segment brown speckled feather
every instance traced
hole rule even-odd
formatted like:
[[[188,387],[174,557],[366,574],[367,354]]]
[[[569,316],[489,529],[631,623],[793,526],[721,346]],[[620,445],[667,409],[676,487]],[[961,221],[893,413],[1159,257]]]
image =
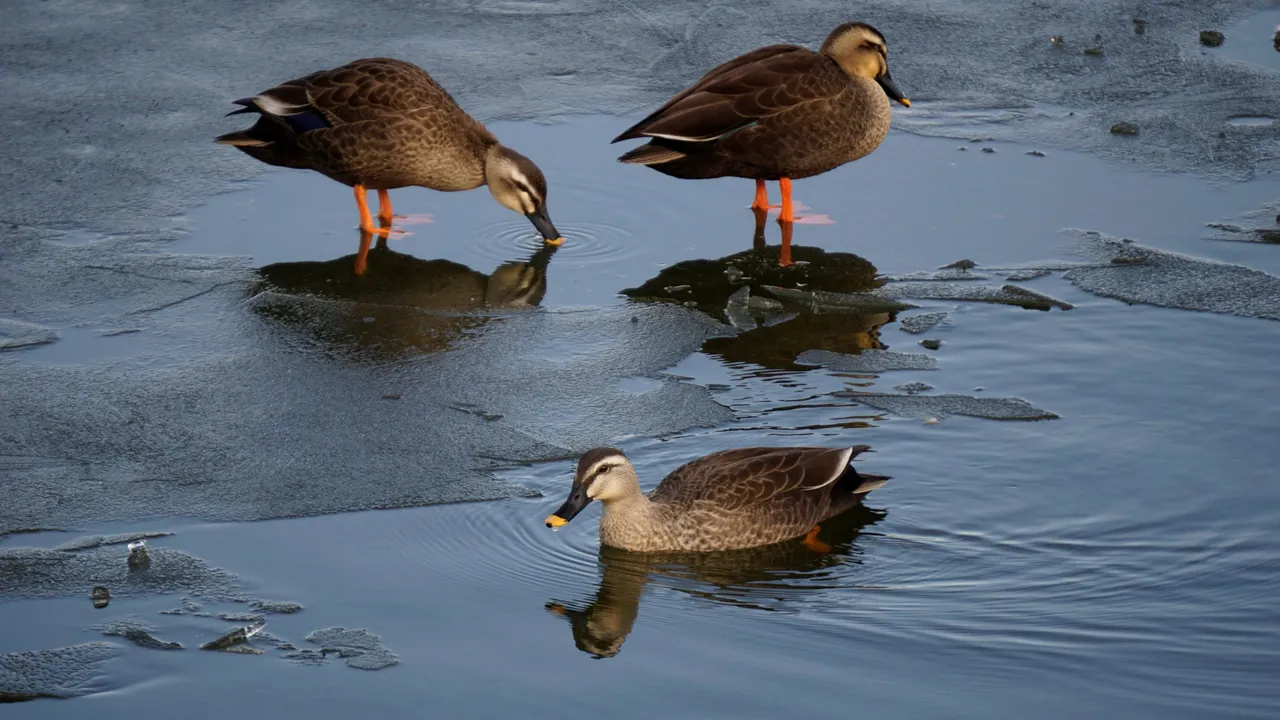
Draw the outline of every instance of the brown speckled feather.
[[[725,63],[614,140],[649,137],[652,141],[622,156],[623,162],[640,162],[671,176],[694,179],[730,176],[772,180],[784,177],[797,179],[822,173],[866,155],[877,147],[888,132],[891,116],[888,97],[873,79],[848,75],[832,57],[796,46],[779,45],[762,48]]]
[[[262,115],[252,129],[220,138],[260,160],[272,164],[315,170],[347,185],[361,184],[369,188],[388,189],[414,185],[440,190],[468,190],[484,184],[484,153],[497,140],[484,126],[466,114],[450,95],[422,69],[408,62],[387,58],[368,58],[285,82],[237,103]]]
[[[712,551],[758,546],[801,536],[817,524],[861,503],[863,496],[888,478],[858,474],[849,464],[853,457],[869,448],[857,446],[850,448],[744,448],[715,453],[683,465],[666,477],[647,497],[647,503],[628,509],[607,507],[601,522],[601,539],[606,545],[637,551]]]
[[[649,495],[651,500],[674,507],[690,507],[700,502],[714,503],[728,512],[751,511],[756,505],[776,509],[785,504],[807,504],[813,498],[824,494],[813,492],[831,486],[845,470],[852,455],[849,449],[811,448],[742,448],[715,453],[682,465],[666,477]]]
[[[764,75],[770,61],[781,56],[800,54],[813,55],[811,51],[795,45],[773,45],[757,49],[722,64],[711,70],[690,87],[679,93],[648,116],[615,138],[612,142],[661,134],[667,130],[654,131],[655,126],[661,127],[663,121],[673,115],[685,115],[694,108],[704,108],[711,104],[726,104],[725,91],[730,91],[734,84],[742,82],[742,77],[755,74]],[[721,132],[716,132],[716,124],[708,120],[698,133],[715,133],[716,138],[748,119],[733,114]],[[746,67],[746,72],[734,72]],[[758,79],[754,84],[761,85]]]

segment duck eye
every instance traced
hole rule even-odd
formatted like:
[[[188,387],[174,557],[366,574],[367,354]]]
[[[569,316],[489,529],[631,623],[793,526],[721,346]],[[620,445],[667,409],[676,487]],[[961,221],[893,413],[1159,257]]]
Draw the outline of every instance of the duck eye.
[[[597,473],[599,475],[603,475],[611,469],[611,465],[605,464],[598,467]]]

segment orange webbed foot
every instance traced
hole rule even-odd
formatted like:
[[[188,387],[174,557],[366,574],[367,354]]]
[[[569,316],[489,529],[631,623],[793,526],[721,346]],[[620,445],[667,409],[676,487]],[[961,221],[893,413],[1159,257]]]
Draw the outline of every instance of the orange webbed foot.
[[[809,530],[802,542],[805,547],[814,552],[822,554],[830,553],[834,550],[832,546],[817,539],[820,526],[815,526]]]

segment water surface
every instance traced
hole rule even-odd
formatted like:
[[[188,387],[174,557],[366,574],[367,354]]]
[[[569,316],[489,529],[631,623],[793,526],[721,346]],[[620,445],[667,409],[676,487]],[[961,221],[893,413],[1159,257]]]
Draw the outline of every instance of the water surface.
[[[757,246],[748,181],[685,183],[614,162],[601,143],[628,120],[593,116],[549,126],[495,122],[494,132],[538,160],[551,180],[550,211],[569,240],[555,252],[541,250],[532,229],[480,191],[453,195],[397,191],[396,212],[432,218],[374,253],[363,279],[349,272],[358,241],[347,191],[319,177],[281,171],[191,212],[192,234],[165,251],[245,257],[255,270],[204,306],[221,321],[197,327],[209,337],[162,351],[180,369],[198,352],[259,358],[254,383],[300,375],[321,381],[283,386],[340,389],[368,377],[368,403],[334,403],[324,393],[282,400],[358,427],[425,392],[432,373],[465,383],[430,389],[471,424],[453,432],[513,432],[560,448],[562,460],[478,459],[523,498],[225,524],[173,516],[6,538],[3,547],[52,546],[75,535],[142,529],[177,533],[154,541],[230,572],[243,596],[300,602],[302,613],[269,617],[270,631],[301,648],[311,630],[335,626],[369,628],[400,660],[381,672],[294,664],[268,643],[260,657],[193,651],[230,626],[214,618],[160,615],[187,594],[121,596],[100,612],[84,596],[6,601],[0,653],[101,640],[93,624],[133,615],[190,649],[169,654],[127,646],[84,699],[11,705],[13,717],[160,716],[163,707],[206,718],[249,705],[274,714],[410,716],[425,707],[463,717],[530,711],[564,716],[847,717],[851,711],[899,717],[1272,717],[1280,699],[1270,678],[1280,663],[1280,618],[1274,606],[1280,551],[1273,528],[1280,493],[1270,479],[1277,422],[1270,369],[1280,330],[1275,321],[1125,303],[1088,294],[1055,273],[1017,283],[1074,306],[1044,311],[968,300],[914,301],[919,310],[814,314],[793,309],[736,338],[727,326],[662,366],[613,378],[607,394],[536,389],[579,360],[610,352],[630,323],[566,334],[546,317],[603,308],[648,319],[644,304],[621,295],[684,261],[718,259]],[[1275,181],[1222,185],[1191,176],[1143,174],[1077,154],[999,143],[974,144],[894,133],[872,157],[796,186],[796,200],[834,223],[796,225],[794,239],[885,275],[921,272],[967,257],[985,268],[1081,260],[1064,228],[1087,228],[1175,252],[1280,273],[1274,247],[1208,241],[1205,223],[1238,217],[1276,197]],[[581,417],[616,419],[606,435],[632,456],[647,489],[684,460],[719,449],[756,444],[872,444],[865,468],[894,477],[860,512],[823,526],[832,554],[815,554],[794,543],[724,556],[639,558],[598,548],[594,506],[557,534],[540,524],[566,493]],[[419,477],[387,460],[448,451],[451,443],[405,415],[403,433],[350,434],[336,483],[410,489],[435,482],[429,463]],[[24,352],[19,363],[87,369],[124,362],[157,363],[157,331],[69,338]],[[937,369],[853,373],[794,362],[810,349],[925,353]],[[1022,399],[1059,417],[1030,423],[948,414],[923,398],[941,394]],[[917,412],[894,414],[857,402],[847,391],[889,392],[905,382],[928,382]],[[546,378],[480,392],[471,363],[484,369],[542,363]],[[658,433],[660,409],[672,418],[706,399],[725,411],[707,422]],[[902,332],[901,320],[923,312],[947,312],[946,320],[924,334]],[[198,598],[210,611],[245,612],[227,596]],[[780,228],[766,220],[763,253],[774,252]],[[324,475],[323,463],[299,451],[296,466]],[[720,323],[726,317],[708,294],[698,305]],[[919,347],[921,337],[944,341],[936,352]],[[1010,282],[997,271],[976,285]]]

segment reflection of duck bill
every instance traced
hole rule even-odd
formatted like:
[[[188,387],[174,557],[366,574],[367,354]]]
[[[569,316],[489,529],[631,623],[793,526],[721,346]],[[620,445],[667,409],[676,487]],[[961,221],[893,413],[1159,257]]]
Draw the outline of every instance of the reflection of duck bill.
[[[541,246],[527,261],[512,261],[499,266],[490,274],[486,287],[484,301],[485,305],[499,307],[535,306],[539,304],[545,295],[547,287],[547,278],[546,271],[552,257],[560,247],[559,243],[548,243]]]

